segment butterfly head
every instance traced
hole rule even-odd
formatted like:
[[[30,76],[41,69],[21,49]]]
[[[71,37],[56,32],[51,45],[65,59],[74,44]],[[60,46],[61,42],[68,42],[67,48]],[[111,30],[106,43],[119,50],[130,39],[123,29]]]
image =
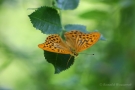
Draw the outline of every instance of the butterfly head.
[[[73,53],[74,56],[78,56],[78,53],[74,52],[76,53]]]
[[[74,50],[72,50],[72,54],[70,55],[74,56],[78,56],[78,53]]]

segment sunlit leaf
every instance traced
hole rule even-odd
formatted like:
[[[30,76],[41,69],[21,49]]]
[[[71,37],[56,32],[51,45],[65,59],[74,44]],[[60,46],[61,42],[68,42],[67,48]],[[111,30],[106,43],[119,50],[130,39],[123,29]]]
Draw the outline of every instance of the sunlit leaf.
[[[94,11],[88,11],[81,14],[79,16],[84,19],[95,19],[99,20],[103,19],[107,19],[109,15],[108,14],[107,12],[96,10],[92,10]]]
[[[47,34],[53,34],[60,33],[62,29],[60,18],[60,17],[57,10],[50,7],[40,7],[42,8],[38,8],[36,11],[29,15],[29,17],[31,21],[31,22],[35,28],[36,28],[42,31],[42,33]]]

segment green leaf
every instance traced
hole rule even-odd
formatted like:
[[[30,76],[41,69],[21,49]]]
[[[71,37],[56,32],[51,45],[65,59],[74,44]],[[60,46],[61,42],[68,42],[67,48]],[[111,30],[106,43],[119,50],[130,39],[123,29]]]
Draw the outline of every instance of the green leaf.
[[[31,22],[35,28],[40,30],[43,32],[41,33],[48,34],[54,34],[59,33],[63,30],[62,29],[60,17],[57,10],[50,7],[46,7],[44,6],[45,7],[41,7],[36,10],[36,11],[29,15],[29,17],[31,21]]]
[[[84,19],[94,19],[101,20],[105,19],[105,20],[109,17],[108,13],[104,11],[94,10],[93,11],[89,11],[81,14],[79,16]]]
[[[79,25],[70,24],[66,25],[63,27],[67,30],[65,31],[78,30],[82,32],[87,33],[86,26],[82,25]]]
[[[111,4],[120,2],[121,0],[103,0],[100,2]],[[126,1],[131,1],[129,0],[125,0]],[[122,0],[123,2],[124,0]]]
[[[110,4],[119,3],[121,0],[87,0],[89,3],[101,3]],[[131,1],[129,0],[122,0],[123,1]]]
[[[60,54],[46,51],[44,51],[44,56],[47,61],[52,64],[53,64],[53,65],[55,69],[55,74],[57,74],[64,70],[68,69],[74,62],[74,56],[72,56],[68,54]]]
[[[57,2],[56,6],[61,9],[64,10],[72,10],[76,8],[77,8],[78,5],[80,0],[56,0],[56,4]]]

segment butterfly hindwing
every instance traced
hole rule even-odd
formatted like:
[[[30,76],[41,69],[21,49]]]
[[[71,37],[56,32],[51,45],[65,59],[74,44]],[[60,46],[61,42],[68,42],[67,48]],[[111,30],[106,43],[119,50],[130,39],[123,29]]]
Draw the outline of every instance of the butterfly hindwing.
[[[57,53],[67,54],[71,54],[70,50],[63,40],[60,38],[61,37],[56,34],[51,34],[53,35],[48,36],[45,42],[46,43],[39,44],[38,47],[44,50]]]

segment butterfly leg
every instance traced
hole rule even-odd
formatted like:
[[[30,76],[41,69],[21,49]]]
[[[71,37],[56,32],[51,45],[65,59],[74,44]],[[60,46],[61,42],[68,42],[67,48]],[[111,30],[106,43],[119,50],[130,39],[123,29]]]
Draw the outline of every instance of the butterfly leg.
[[[69,62],[72,57],[71,54],[69,58],[66,66],[67,66]]]

